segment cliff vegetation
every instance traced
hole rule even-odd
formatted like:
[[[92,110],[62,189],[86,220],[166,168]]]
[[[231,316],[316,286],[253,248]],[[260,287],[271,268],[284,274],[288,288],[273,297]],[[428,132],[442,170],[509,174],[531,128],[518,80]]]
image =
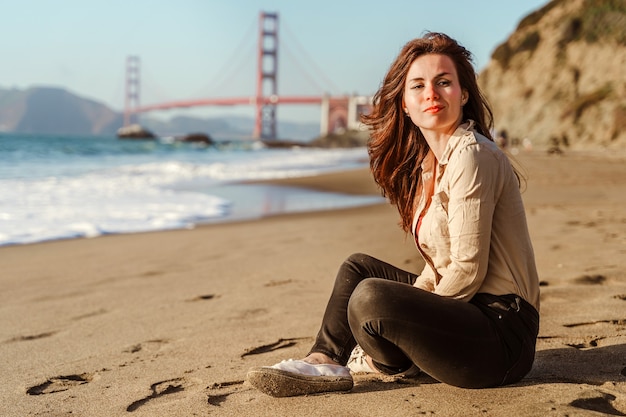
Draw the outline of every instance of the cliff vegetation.
[[[554,0],[521,20],[516,29],[505,42],[495,48],[489,63],[479,76],[479,82],[494,111],[496,130],[507,132],[510,141],[528,139],[538,145],[549,145],[556,141],[574,148],[600,147],[609,148],[626,148],[626,78],[623,73],[626,68],[626,0]]]

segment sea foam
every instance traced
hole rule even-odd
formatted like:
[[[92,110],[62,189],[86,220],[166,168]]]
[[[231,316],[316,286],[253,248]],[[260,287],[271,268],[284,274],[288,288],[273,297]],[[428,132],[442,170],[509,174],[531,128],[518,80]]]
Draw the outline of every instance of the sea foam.
[[[31,243],[48,240],[172,229],[191,228],[200,223],[227,219],[232,210],[232,201],[218,196],[211,192],[213,188],[244,181],[314,175],[324,172],[343,170],[363,165],[368,156],[364,148],[345,150],[302,149],[282,150],[259,150],[247,152],[229,152],[199,153],[192,156],[160,155],[156,158],[123,159],[123,165],[108,159],[104,162],[87,164],[79,169],[70,169],[52,165],[48,172],[35,175],[14,175],[10,178],[0,178],[0,245]]]

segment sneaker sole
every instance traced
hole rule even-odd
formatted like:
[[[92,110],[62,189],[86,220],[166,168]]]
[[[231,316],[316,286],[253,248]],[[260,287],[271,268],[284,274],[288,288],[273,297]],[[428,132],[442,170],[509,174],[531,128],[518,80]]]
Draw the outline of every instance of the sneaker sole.
[[[296,396],[327,392],[344,391],[350,391],[353,387],[353,381],[351,377],[313,376],[301,375],[277,369],[264,367],[249,369],[246,379],[249,383],[261,392],[274,397],[285,397]]]

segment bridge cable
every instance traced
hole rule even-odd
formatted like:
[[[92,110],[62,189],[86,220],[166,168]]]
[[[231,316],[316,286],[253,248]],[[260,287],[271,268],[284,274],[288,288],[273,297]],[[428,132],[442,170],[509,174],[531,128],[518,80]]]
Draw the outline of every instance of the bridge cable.
[[[340,90],[328,77],[320,68],[312,58],[306,53],[306,49],[299,43],[295,34],[291,30],[288,25],[284,23],[284,26],[290,40],[294,41],[298,50],[304,52],[304,58],[308,61],[307,64],[315,71],[317,76],[322,79],[331,90],[331,92],[340,92]],[[302,68],[301,64],[296,60],[296,65]],[[314,81],[317,87],[322,89],[318,83]],[[282,45],[286,47],[288,45],[284,44]]]
[[[307,69],[300,63],[295,55],[294,55],[286,44],[280,44],[284,51],[284,53],[297,68],[300,71],[299,76],[304,76],[313,87],[317,90],[315,94],[328,93],[327,89],[323,87]]]
[[[224,85],[228,85],[244,70],[250,68],[249,63],[251,59],[256,61],[256,42],[250,45],[250,39],[255,39],[254,35],[257,30],[257,19],[254,19],[250,24],[246,32],[232,52],[231,56],[227,59],[217,72],[217,77],[211,80],[211,82],[204,85],[199,91],[206,91],[208,96],[215,96],[214,92]],[[255,69],[252,73],[251,79],[252,83],[252,92],[248,95],[253,96],[256,87],[254,77],[256,73],[256,64],[251,68]]]

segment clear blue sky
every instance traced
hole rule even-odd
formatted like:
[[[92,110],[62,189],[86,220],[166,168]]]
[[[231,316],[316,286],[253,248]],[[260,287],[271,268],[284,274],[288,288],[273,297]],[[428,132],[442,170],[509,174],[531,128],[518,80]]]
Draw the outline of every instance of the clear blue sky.
[[[279,12],[279,95],[318,95],[325,91],[335,94],[351,93],[372,94],[377,88],[389,65],[405,42],[420,35],[426,30],[444,32],[457,39],[473,53],[477,70],[483,69],[495,47],[507,39],[524,16],[546,4],[548,0],[316,0],[308,1],[274,0],[0,0],[1,19],[0,40],[0,87],[24,89],[33,86],[57,86],[66,88],[76,94],[102,102],[119,111],[123,108],[124,94],[125,60],[128,55],[139,55],[141,60],[141,104],[207,97],[234,97],[254,95],[255,89],[256,56],[259,12]],[[317,112],[281,108],[278,117],[317,120]],[[195,110],[196,114],[216,115],[230,113],[253,114],[252,107]]]

